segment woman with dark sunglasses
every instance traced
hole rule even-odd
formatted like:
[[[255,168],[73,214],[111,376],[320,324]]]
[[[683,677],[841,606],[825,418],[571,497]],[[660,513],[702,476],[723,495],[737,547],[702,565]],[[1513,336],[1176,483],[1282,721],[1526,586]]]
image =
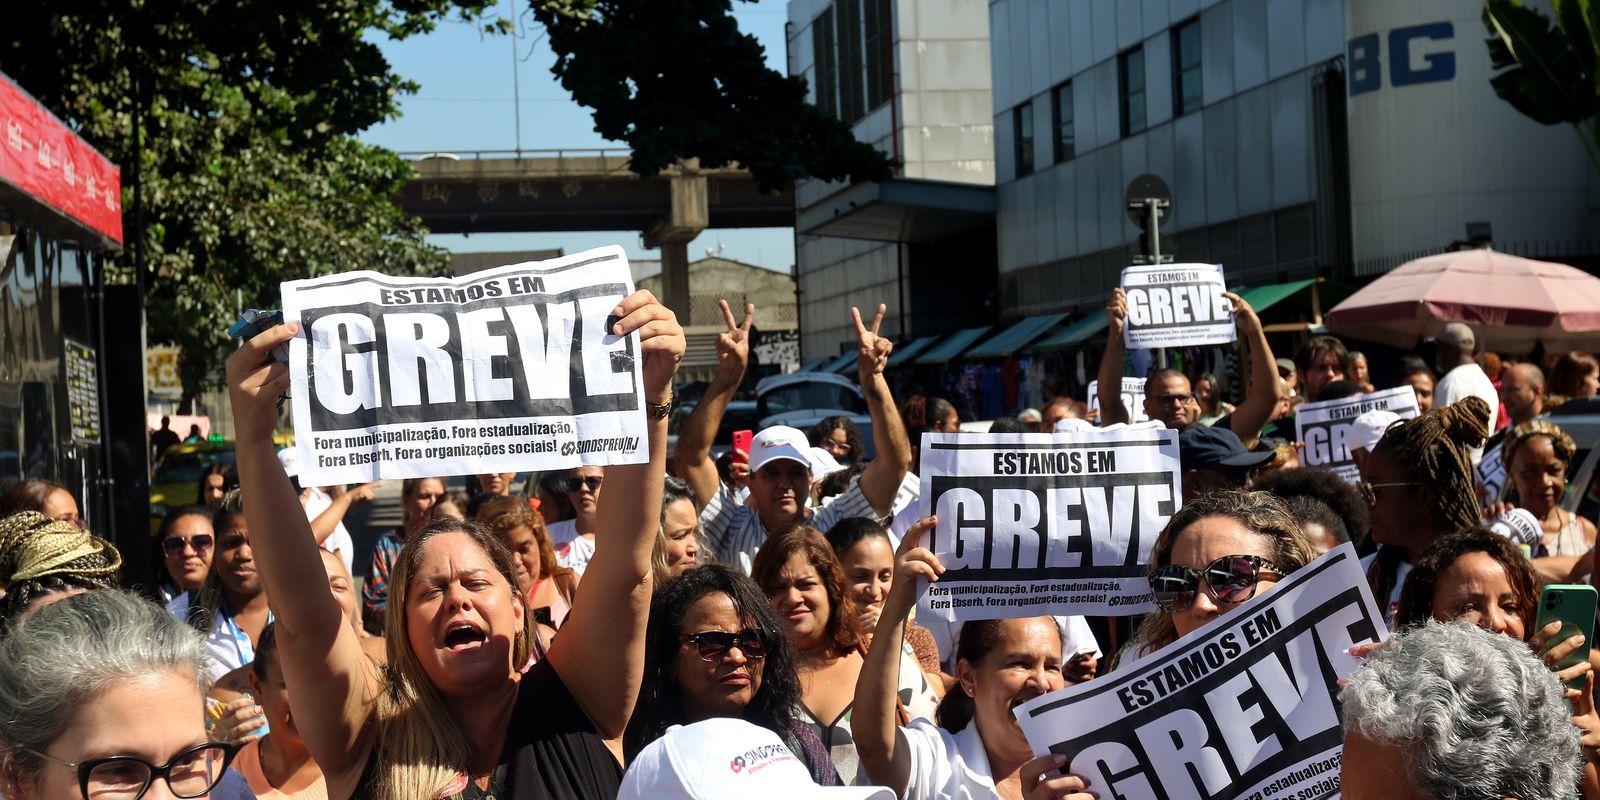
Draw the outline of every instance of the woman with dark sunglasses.
[[[717,717],[737,717],[775,732],[804,764],[818,785],[839,785],[841,781],[820,739],[796,717],[802,701],[796,651],[782,632],[781,624],[756,583],[741,573],[724,565],[713,564],[691,569],[656,591],[652,600],[641,694],[624,738],[624,753],[629,763],[647,745],[664,735],[669,727]]]
[[[0,792],[12,800],[138,800],[143,797],[222,797],[219,789],[235,751],[233,745],[207,741],[202,708],[207,659],[199,636],[156,606],[130,594],[108,589],[71,596],[41,608],[15,624],[0,650],[0,748]]]
[[[196,505],[181,508],[169,514],[163,521],[156,538],[156,574],[155,586],[162,603],[167,603],[185,592],[194,592],[201,588],[210,569],[215,541],[213,525],[213,513],[204,506]]]
[[[563,487],[565,497],[575,513],[572,519],[550,524],[549,530],[560,566],[572,569],[581,577],[594,553],[597,524],[596,512],[604,480],[604,469],[599,466],[583,466],[568,469]]]

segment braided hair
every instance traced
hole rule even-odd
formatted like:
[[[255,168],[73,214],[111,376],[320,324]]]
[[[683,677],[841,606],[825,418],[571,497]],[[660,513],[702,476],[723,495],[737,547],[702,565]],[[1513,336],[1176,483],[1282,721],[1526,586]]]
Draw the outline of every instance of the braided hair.
[[[112,544],[71,523],[54,519],[35,511],[26,511],[0,519],[0,581],[4,582],[6,594],[0,601],[0,619],[8,621],[17,617],[34,601],[52,593],[77,589],[115,588],[122,561],[120,554]]]
[[[1397,422],[1387,430],[1372,452],[1374,456],[1383,455],[1405,470],[1421,485],[1423,498],[1434,513],[1437,532],[1449,532],[1475,528],[1481,524],[1481,511],[1477,496],[1471,449],[1482,445],[1488,432],[1489,407],[1480,397],[1468,397],[1442,408],[1437,407],[1416,418]],[[1380,549],[1368,573],[1369,584],[1376,599],[1389,598],[1394,588],[1400,563],[1412,554],[1391,545]]]

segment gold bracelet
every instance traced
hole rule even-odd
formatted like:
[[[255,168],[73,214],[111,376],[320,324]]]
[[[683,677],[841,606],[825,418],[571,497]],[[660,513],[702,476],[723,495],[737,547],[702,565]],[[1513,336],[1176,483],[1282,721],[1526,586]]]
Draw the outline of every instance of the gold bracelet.
[[[652,421],[664,419],[668,417],[671,411],[672,405],[672,398],[670,395],[667,400],[660,404],[646,404],[647,418]]]

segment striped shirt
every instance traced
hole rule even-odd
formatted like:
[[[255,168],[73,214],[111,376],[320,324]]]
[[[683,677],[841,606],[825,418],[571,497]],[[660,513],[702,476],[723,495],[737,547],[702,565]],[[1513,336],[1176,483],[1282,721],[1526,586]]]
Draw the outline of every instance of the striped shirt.
[[[754,556],[769,534],[754,507],[741,504],[725,485],[720,485],[717,492],[700,513],[699,520],[712,550],[723,564],[736,565],[746,574],[750,574]],[[859,487],[859,481],[853,481],[850,487],[821,509],[811,509],[806,524],[825,532],[840,520],[853,517],[879,518],[878,514]]]

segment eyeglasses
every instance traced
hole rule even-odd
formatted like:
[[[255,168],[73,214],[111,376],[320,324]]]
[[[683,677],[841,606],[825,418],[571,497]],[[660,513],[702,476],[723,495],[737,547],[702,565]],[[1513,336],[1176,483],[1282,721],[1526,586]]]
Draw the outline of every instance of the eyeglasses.
[[[1163,395],[1149,396],[1149,399],[1159,404],[1164,404],[1185,405],[1194,402],[1195,398],[1193,394],[1175,394],[1171,395]]]
[[[747,659],[756,660],[764,658],[767,652],[766,637],[762,631],[751,628],[736,633],[716,630],[708,630],[685,636],[684,641],[695,645],[700,659],[709,663],[715,663],[721,661],[730,649],[737,646]]]
[[[81,793],[86,800],[140,800],[158,776],[166,781],[173,795],[180,798],[202,798],[218,784],[238,749],[235,745],[219,742],[208,742],[187,749],[177,754],[166,764],[158,766],[133,756],[114,756],[92,759],[77,763],[60,760],[28,748],[20,748],[53,764],[77,771]]]
[[[851,443],[845,442],[841,442],[830,439],[823,439],[820,445],[824,448],[842,454],[849,454],[852,449]]]
[[[204,553],[210,550],[214,545],[214,537],[209,534],[198,534],[187,538],[175,536],[166,538],[162,542],[162,547],[167,555],[176,555],[182,553],[186,546],[191,547],[198,553]]]
[[[1187,610],[1196,600],[1201,579],[1204,578],[1206,594],[1216,603],[1238,604],[1251,599],[1263,574],[1281,576],[1284,572],[1263,557],[1250,555],[1231,555],[1217,559],[1200,572],[1184,565],[1170,565],[1159,568],[1148,580],[1160,609],[1169,613]]]
[[[1368,505],[1375,505],[1377,501],[1377,489],[1394,487],[1415,486],[1422,485],[1418,482],[1399,482],[1371,483],[1364,481],[1358,481],[1356,486],[1360,494]]]
[[[603,483],[603,476],[588,476],[586,477],[571,477],[566,479],[566,491],[570,493],[579,493],[586,487],[592,492],[597,492]]]

